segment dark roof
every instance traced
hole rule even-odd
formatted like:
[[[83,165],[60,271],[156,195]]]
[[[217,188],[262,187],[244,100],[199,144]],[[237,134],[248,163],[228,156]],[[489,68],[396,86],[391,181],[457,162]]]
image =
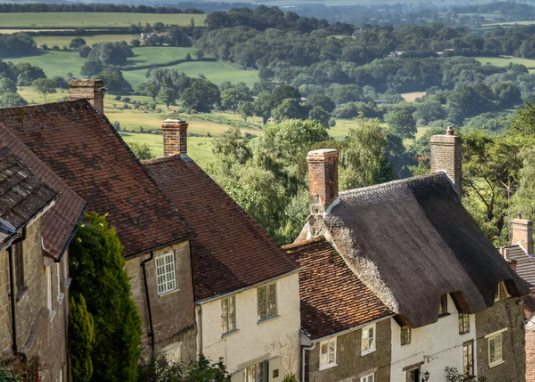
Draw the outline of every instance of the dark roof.
[[[295,270],[297,266],[288,258],[284,252],[240,206],[231,198],[191,159],[177,155],[143,162],[146,167],[169,199],[193,228],[197,236],[192,242],[192,247],[195,291],[196,299],[203,299],[237,290]]]
[[[32,172],[21,159],[11,153],[8,146],[2,143],[0,146],[0,248],[6,246],[17,233],[33,219],[45,210],[57,197],[60,194]]]
[[[516,271],[518,275],[528,282],[531,286],[535,286],[535,258],[527,253],[525,251],[520,245],[512,245],[507,247],[503,247],[506,253],[506,258],[514,260],[517,262],[516,267]]]
[[[286,251],[303,269],[300,274],[301,324],[302,330],[312,339],[316,339],[343,331],[393,314],[359,279],[348,267],[344,260],[326,239],[322,236],[300,243],[284,247]]]
[[[67,186],[64,182],[27,147],[5,127],[0,127],[0,145],[6,145],[5,149],[23,159],[34,174],[44,180],[56,190],[60,192],[60,196],[56,200],[54,205],[42,216],[42,234],[45,251],[54,258],[59,259],[69,244],[77,228],[77,224],[81,219],[87,203]]]
[[[88,202],[88,211],[95,211],[101,214],[108,214],[110,225],[115,227],[117,234],[125,248],[124,255],[129,256],[143,253],[155,248],[186,239],[191,236],[191,231],[166,199],[107,119],[99,113],[85,100],[77,100],[34,106],[0,109],[0,127],[7,127],[68,185],[75,192]]]
[[[383,302],[409,324],[415,327],[420,327],[437,321],[440,297],[445,294],[451,294],[460,309],[467,313],[480,312],[493,305],[497,283],[504,280],[510,295],[521,296],[529,292],[528,284],[513,271],[462,205],[450,181],[445,174],[437,173],[339,193],[339,199],[330,206],[324,219],[324,223],[337,249],[357,275]],[[314,223],[313,218],[307,225]]]

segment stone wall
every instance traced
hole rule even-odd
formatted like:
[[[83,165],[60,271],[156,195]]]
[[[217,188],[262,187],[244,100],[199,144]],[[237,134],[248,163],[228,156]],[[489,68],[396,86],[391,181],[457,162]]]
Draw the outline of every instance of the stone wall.
[[[375,382],[385,382],[390,381],[391,343],[391,327],[390,318],[377,322],[376,327],[376,351],[362,356],[361,353],[361,343],[362,331],[359,329],[337,337],[337,366],[323,370],[319,370],[320,345],[318,342],[314,350],[305,351],[306,369],[305,368],[306,381],[311,382],[330,381],[328,382],[345,381],[359,381],[361,377],[371,372],[375,372]]]
[[[155,350],[157,351],[176,343],[182,343],[182,359],[185,363],[196,358],[196,333],[194,301],[189,241],[158,251],[154,253],[154,259],[145,264],[154,332],[155,344]],[[151,350],[150,328],[147,301],[141,263],[150,257],[149,254],[126,261],[126,269],[131,279],[132,294],[143,321],[142,348],[143,354],[150,354]],[[155,258],[159,255],[171,252],[175,252],[175,266],[177,286],[176,291],[160,296],[158,295],[155,262]]]
[[[512,382],[521,381],[525,381],[526,366],[525,343],[524,331],[522,329],[522,324],[524,317],[522,299],[511,297],[495,302],[494,306],[481,313],[476,314],[477,342],[476,354],[477,360],[477,375],[480,377],[486,377],[488,382],[500,382],[507,381]],[[489,367],[488,339],[485,338],[487,335],[503,329],[508,329],[502,333],[503,363],[493,367]]]

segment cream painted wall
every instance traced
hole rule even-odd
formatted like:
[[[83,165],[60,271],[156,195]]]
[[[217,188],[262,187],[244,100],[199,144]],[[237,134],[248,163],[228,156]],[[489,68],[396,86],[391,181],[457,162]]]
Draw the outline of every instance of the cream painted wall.
[[[222,314],[221,299],[208,302],[197,308],[197,320],[199,327],[198,334],[200,343],[202,337],[202,346],[200,350],[209,360],[216,361],[222,356],[229,372],[233,374],[254,360],[264,357],[268,358],[282,357],[282,376],[288,373],[299,375],[300,347],[300,318],[299,277],[296,273],[277,279],[277,293],[278,317],[259,323],[257,309],[257,291],[256,286],[236,294],[236,323],[238,331],[222,337],[222,325],[221,318]],[[200,312],[202,308],[202,319]]]
[[[458,323],[458,313],[451,298],[448,294],[448,311],[450,315],[439,318],[436,323],[412,330],[411,344],[400,346],[400,327],[392,318],[392,349],[391,382],[406,382],[406,373],[403,368],[421,362],[425,363],[419,368],[422,374],[428,371],[430,375],[430,381],[446,381],[445,367],[456,367],[462,374],[463,368],[463,343],[474,339],[474,369],[477,373],[476,353],[477,355],[476,340],[475,315],[470,315],[470,332],[465,334],[459,334]]]

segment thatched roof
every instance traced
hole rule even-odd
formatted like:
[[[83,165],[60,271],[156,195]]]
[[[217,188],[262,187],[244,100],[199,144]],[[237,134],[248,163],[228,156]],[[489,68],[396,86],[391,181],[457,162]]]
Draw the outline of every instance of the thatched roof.
[[[440,297],[445,294],[451,294],[459,309],[467,313],[480,312],[493,305],[497,283],[505,281],[509,294],[521,297],[529,292],[528,284],[513,271],[464,208],[450,181],[445,174],[439,173],[382,184],[371,187],[341,192],[338,198],[329,208],[324,216],[310,217],[306,228],[314,235],[322,232],[332,242],[358,277],[394,312],[410,325],[419,327],[436,322],[438,318]]]

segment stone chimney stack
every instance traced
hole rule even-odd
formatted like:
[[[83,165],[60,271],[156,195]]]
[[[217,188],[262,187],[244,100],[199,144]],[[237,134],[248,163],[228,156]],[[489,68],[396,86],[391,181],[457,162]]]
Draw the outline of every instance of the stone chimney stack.
[[[179,154],[187,155],[187,129],[188,125],[185,121],[177,119],[166,119],[162,124],[163,136],[164,156],[168,156],[172,155]]]
[[[516,245],[514,244],[520,243],[525,250],[529,253],[533,253],[532,224],[533,226],[532,220],[523,219],[519,213],[517,218],[511,220],[511,244]]]
[[[338,162],[339,158],[337,150],[333,149],[322,149],[308,152],[307,158],[309,174],[309,183],[310,205],[311,213],[316,214],[325,212],[329,205],[337,199],[338,195]]]
[[[92,104],[94,108],[104,114],[104,98],[106,90],[103,80],[78,79],[69,81],[69,97],[71,100],[82,99],[86,99]]]
[[[461,193],[462,167],[462,138],[459,136],[455,136],[452,128],[448,127],[446,135],[435,135],[430,138],[431,156],[431,172],[444,171],[454,184],[459,196]]]

